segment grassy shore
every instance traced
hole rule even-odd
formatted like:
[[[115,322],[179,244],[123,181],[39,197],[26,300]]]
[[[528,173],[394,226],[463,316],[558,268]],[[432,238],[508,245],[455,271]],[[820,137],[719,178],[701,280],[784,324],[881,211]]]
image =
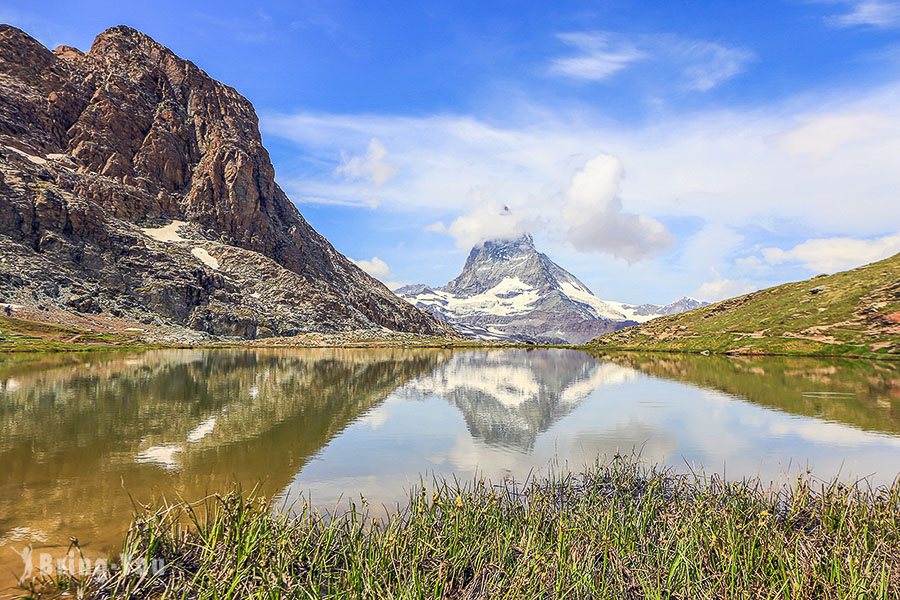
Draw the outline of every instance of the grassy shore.
[[[878,489],[799,479],[792,485],[774,489],[753,480],[731,483],[715,478],[685,477],[618,458],[578,474],[553,474],[521,484],[442,481],[411,491],[408,505],[387,518],[372,520],[366,500],[362,498],[340,517],[328,518],[303,505],[295,508],[295,518],[273,515],[268,501],[235,493],[210,498],[197,505],[181,503],[146,511],[133,522],[124,551],[145,566],[164,560],[165,570],[118,572],[105,582],[76,577],[60,577],[33,584],[27,597],[45,598],[64,593],[87,598],[421,598],[446,599],[505,598],[900,598],[900,484]]]
[[[80,327],[13,317],[0,316],[0,352],[49,352],[107,350],[118,347],[129,348],[151,346],[136,339],[134,335],[129,336],[119,333],[93,331]]]
[[[131,327],[134,323],[109,323],[109,319],[92,327],[86,327],[85,323],[65,324],[37,318],[10,317],[0,315],[0,354],[30,354],[39,353],[180,348],[373,348],[396,347],[423,348],[457,348],[461,349],[482,348],[538,347],[538,344],[478,341],[460,337],[439,337],[399,332],[374,337],[370,331],[335,333],[307,333],[289,337],[260,338],[251,340],[203,338],[178,341],[176,336],[157,327],[152,331],[139,327]]]

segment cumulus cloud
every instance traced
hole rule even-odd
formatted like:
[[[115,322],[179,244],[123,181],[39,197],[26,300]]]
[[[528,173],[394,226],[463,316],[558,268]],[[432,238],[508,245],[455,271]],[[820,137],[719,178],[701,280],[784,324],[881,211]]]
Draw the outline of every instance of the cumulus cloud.
[[[383,261],[376,256],[368,260],[359,260],[349,259],[355,264],[368,274],[382,281],[390,275],[390,267]]]
[[[395,167],[386,160],[388,152],[384,145],[376,138],[372,138],[369,143],[365,156],[358,156],[348,157],[345,152],[342,152],[343,163],[336,169],[336,173],[351,179],[365,178],[379,188],[389,181],[396,173]]]
[[[698,91],[707,91],[740,73],[754,57],[753,53],[745,49],[735,48],[712,42],[684,38],[671,34],[641,34],[633,35],[604,31],[589,32],[571,32],[558,35],[559,39],[577,51],[574,55],[556,58],[551,62],[550,73],[583,80],[598,81],[604,80],[634,63],[643,62],[666,66],[664,73],[677,72],[682,88]]]
[[[432,223],[425,227],[425,231],[436,233],[447,233],[447,228],[442,221],[437,221]]]
[[[762,251],[763,256],[768,263],[777,265],[786,262],[799,263],[811,271],[829,273],[853,268],[889,257],[900,252],[900,233],[874,239],[866,240],[844,237],[839,237],[810,240],[787,250],[776,248],[767,248]]]
[[[838,27],[867,26],[883,28],[887,28],[900,26],[900,2],[889,0],[837,0],[837,3],[844,5],[848,8],[848,12],[828,17],[827,21],[831,24]]]
[[[742,237],[748,231],[771,231],[784,236],[786,223],[802,223],[805,229],[862,240],[900,230],[900,213],[887,209],[897,205],[900,174],[895,158],[900,155],[900,85],[795,98],[770,107],[750,110],[704,111],[677,119],[651,120],[626,131],[584,109],[571,113],[509,103],[503,125],[468,116],[447,114],[422,117],[309,113],[262,117],[264,133],[290,140],[309,163],[322,169],[285,186],[292,199],[360,206],[373,194],[369,181],[333,178],[334,156],[343,148],[359,147],[375,137],[391,149],[390,160],[404,176],[391,178],[377,190],[377,200],[386,209],[420,223],[432,223],[441,214],[447,234],[456,217],[479,215],[492,203],[488,221],[497,225],[496,235],[503,235],[509,221],[496,218],[504,204],[510,207],[516,232],[524,223],[541,241],[545,250],[573,264],[582,263],[586,274],[597,262],[568,244],[569,222],[579,217],[572,210],[564,217],[574,177],[599,155],[615,156],[629,175],[617,182],[622,214],[641,215],[668,224],[697,223],[700,228],[725,227],[714,237],[722,242],[714,247],[706,237],[693,258],[686,259],[684,245],[667,265],[629,269],[630,277],[642,272],[647,282],[667,276],[670,287],[681,281],[693,288],[705,281],[709,264],[717,264],[728,279],[741,278],[728,270],[739,256],[761,255]],[[463,218],[454,230],[461,241],[488,235]],[[587,249],[593,236],[575,224],[572,232]],[[596,195],[608,201],[615,177],[606,176],[607,186]],[[728,232],[742,232],[741,240],[729,241]],[[777,283],[780,278],[770,272],[765,283]],[[783,248],[806,241],[798,238]],[[442,232],[435,223],[429,230]]]
[[[651,217],[625,212],[619,194],[619,182],[623,174],[622,162],[617,158],[603,153],[592,159],[574,176],[566,193],[566,200],[561,212],[568,227],[567,238],[577,249],[584,251],[603,251],[631,262],[652,256],[668,247],[673,240],[665,226]]]
[[[529,229],[527,222],[519,215],[512,212],[509,207],[494,201],[489,201],[480,205],[473,211],[454,220],[447,230],[456,240],[458,248],[469,249],[488,240],[506,240],[518,238]]]

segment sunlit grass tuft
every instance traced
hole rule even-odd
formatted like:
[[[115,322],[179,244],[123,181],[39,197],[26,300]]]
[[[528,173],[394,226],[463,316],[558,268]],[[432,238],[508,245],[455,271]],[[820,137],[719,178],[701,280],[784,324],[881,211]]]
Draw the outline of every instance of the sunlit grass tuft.
[[[372,520],[367,502],[352,503],[347,513],[332,518],[305,505],[297,506],[294,516],[274,515],[267,500],[238,492],[211,498],[199,505],[177,504],[146,512],[133,522],[124,550],[144,564],[163,559],[167,568],[158,574],[119,573],[106,582],[72,579],[62,583],[68,594],[100,598],[421,598],[444,599],[507,598],[897,598],[900,594],[900,484],[878,489],[801,478],[788,487],[770,488],[755,480],[728,482],[716,477],[683,476],[618,458],[577,474],[556,472],[521,484],[441,481],[412,490],[407,507],[390,517]],[[32,588],[33,597],[48,597],[59,590],[59,581]]]

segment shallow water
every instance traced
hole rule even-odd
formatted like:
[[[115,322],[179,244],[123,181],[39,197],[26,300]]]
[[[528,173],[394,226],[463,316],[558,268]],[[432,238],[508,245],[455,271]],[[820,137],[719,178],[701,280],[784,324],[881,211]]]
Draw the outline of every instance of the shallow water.
[[[478,350],[325,349],[319,350],[168,350],[133,354],[48,356],[36,361],[13,356],[0,365],[0,583],[9,584],[22,565],[15,552],[32,543],[35,552],[63,556],[70,536],[76,536],[89,556],[116,552],[133,513],[133,501],[147,503],[179,495],[192,500],[241,484],[245,490],[257,484],[281,506],[309,498],[321,508],[341,508],[362,493],[374,507],[402,502],[410,486],[434,475],[520,479],[555,462],[576,469],[602,456],[638,451],[646,461],[719,473],[733,479],[752,475],[780,483],[808,467],[819,477],[867,478],[874,485],[890,483],[900,471],[900,363],[792,358],[734,358],[629,354],[598,356],[571,350]]]

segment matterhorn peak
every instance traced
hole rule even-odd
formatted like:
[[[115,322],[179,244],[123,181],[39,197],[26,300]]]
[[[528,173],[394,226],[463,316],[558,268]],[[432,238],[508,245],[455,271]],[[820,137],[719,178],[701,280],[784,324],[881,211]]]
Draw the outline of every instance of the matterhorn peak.
[[[409,286],[396,290],[397,294],[419,307],[450,323],[458,332],[481,339],[530,340],[544,342],[584,343],[599,334],[642,322],[657,316],[696,308],[695,301],[682,299],[664,307],[655,305],[634,305],[600,300],[584,283],[535,248],[533,237],[527,232],[515,238],[487,240],[472,248],[460,275],[443,287]]]

